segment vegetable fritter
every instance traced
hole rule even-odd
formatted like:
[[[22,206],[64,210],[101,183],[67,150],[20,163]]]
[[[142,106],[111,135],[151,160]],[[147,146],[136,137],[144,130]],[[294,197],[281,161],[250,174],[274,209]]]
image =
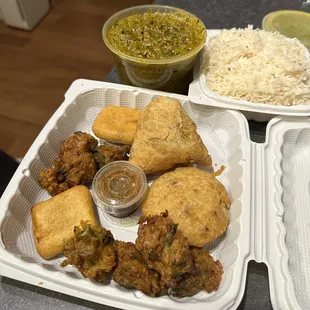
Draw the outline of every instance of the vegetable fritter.
[[[179,282],[177,286],[171,290],[169,290],[169,294],[173,295],[177,297],[185,297],[192,296],[196,294],[202,290],[204,290],[210,293],[217,290],[219,286],[222,277],[223,271],[222,265],[219,261],[215,261],[205,248],[200,248],[192,247],[191,251],[194,261],[195,266],[194,271],[190,274],[185,274],[181,281]]]
[[[116,241],[117,260],[118,260],[116,269],[113,273],[113,280],[122,286],[130,289],[135,288],[141,291],[147,295],[154,297],[162,294],[159,281],[160,277],[159,273],[148,268],[147,264],[142,260],[142,256],[133,243],[129,242]]]
[[[142,254],[143,259],[147,262],[148,267],[158,272],[161,276],[161,285],[163,289],[168,288],[174,288],[185,273],[192,273],[194,266],[192,256],[186,239],[181,232],[177,229],[178,225],[173,223],[171,219],[168,216],[168,211],[158,216],[158,215],[140,218],[140,225],[138,231],[138,237],[136,241],[136,247]]]
[[[50,167],[40,172],[40,185],[47,190],[50,195],[54,196],[70,188],[80,184],[84,184],[91,181],[97,171],[97,165],[94,158],[93,153],[98,143],[96,139],[89,134],[81,132],[75,132],[74,134],[64,141],[61,145],[59,155],[54,161]]]
[[[84,277],[92,279],[99,282],[105,282],[107,273],[111,271],[116,264],[116,256],[114,244],[114,239],[112,233],[104,228],[95,226],[82,221],[80,227],[76,226],[74,228],[74,237],[66,241],[64,254],[66,258],[60,266],[64,267],[70,264],[75,266],[81,273]]]
[[[189,247],[186,238],[169,217],[167,211],[160,215],[141,217],[136,243],[115,241],[111,232],[102,227],[94,226],[82,221],[80,227],[74,227],[74,237],[66,242],[64,252],[66,259],[60,266],[74,265],[81,272],[83,276],[99,282],[105,282],[110,271],[113,271],[113,280],[121,286],[130,289],[137,289],[149,296],[156,297],[166,295],[171,295],[182,298],[192,296],[203,290],[209,293],[218,290],[224,269],[219,261],[215,261],[205,248]]]
[[[116,145],[101,145],[96,148],[94,153],[94,157],[99,169],[108,163],[120,160],[128,160],[128,156],[127,154],[130,150],[130,146],[128,145],[124,145],[120,146]]]

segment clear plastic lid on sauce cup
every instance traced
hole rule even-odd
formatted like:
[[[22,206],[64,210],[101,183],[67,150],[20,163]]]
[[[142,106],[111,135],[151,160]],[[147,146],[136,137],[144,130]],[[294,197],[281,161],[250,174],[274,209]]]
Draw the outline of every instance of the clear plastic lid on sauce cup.
[[[92,188],[92,192],[94,200],[98,207],[110,214],[116,217],[126,217],[135,211],[143,199],[148,187],[146,176],[141,168],[127,161],[117,161],[106,165],[99,170],[93,179]]]

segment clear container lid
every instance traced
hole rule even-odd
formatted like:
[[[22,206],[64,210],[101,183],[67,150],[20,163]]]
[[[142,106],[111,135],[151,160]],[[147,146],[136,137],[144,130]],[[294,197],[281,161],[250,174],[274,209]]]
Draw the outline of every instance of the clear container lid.
[[[100,207],[102,207],[108,211],[111,209],[126,211],[124,209],[131,207],[142,199],[147,188],[147,180],[143,170],[139,167],[127,161],[117,161],[106,165],[99,170],[93,179],[92,190],[95,202]]]

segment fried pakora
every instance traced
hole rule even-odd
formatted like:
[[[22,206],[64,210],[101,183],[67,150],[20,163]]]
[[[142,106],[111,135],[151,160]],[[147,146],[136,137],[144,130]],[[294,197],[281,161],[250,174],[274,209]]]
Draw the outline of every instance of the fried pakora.
[[[194,262],[194,269],[192,273],[185,274],[182,279],[178,282],[177,286],[170,290],[169,289],[169,294],[178,297],[187,297],[192,296],[203,290],[209,293],[218,290],[219,285],[222,278],[223,270],[222,265],[219,260],[215,261],[205,248],[200,248],[192,247],[191,251]]]
[[[111,271],[116,264],[116,256],[113,236],[111,232],[102,227],[95,226],[82,221],[80,227],[76,226],[74,228],[74,237],[65,242],[65,247],[64,254],[66,258],[60,266],[64,267],[68,265],[74,265],[81,273],[85,277],[100,282],[105,282],[107,273]]]
[[[74,237],[66,241],[64,254],[66,258],[60,266],[64,267],[70,264],[75,266],[83,276],[102,283],[106,282],[108,273],[113,270],[113,280],[121,286],[130,289],[137,289],[149,296],[156,297],[166,295],[170,295],[182,298],[192,296],[203,290],[209,293],[218,290],[224,269],[219,261],[215,261],[205,248],[189,247],[186,238],[169,217],[167,211],[160,215],[141,217],[136,243],[118,241],[114,241],[112,233],[104,228],[81,221],[81,227],[74,227]]]
[[[130,146],[128,145],[124,145],[120,146],[116,145],[103,145],[96,147],[94,154],[95,161],[96,161],[98,168],[99,169],[105,165],[112,162],[122,160],[128,160],[128,154],[130,150]]]
[[[163,293],[160,287],[160,275],[155,271],[148,268],[147,264],[143,261],[141,253],[137,250],[134,244],[130,242],[126,242],[116,241],[117,262],[117,266],[113,273],[113,280],[123,287],[131,289],[132,288],[138,289],[147,295],[154,297],[156,296],[163,295]]]
[[[185,273],[191,273],[194,267],[193,261],[187,240],[178,229],[178,225],[174,223],[168,216],[168,211],[159,215],[144,217],[141,218],[136,241],[136,247],[141,253],[149,268],[157,271],[161,276],[161,286],[163,289],[168,288],[174,288]]]
[[[96,139],[89,134],[81,132],[75,132],[74,134],[64,141],[61,145],[59,155],[50,167],[40,172],[40,185],[47,190],[50,195],[54,196],[70,188],[80,184],[84,184],[91,181],[97,171],[97,166],[93,154],[98,143]]]

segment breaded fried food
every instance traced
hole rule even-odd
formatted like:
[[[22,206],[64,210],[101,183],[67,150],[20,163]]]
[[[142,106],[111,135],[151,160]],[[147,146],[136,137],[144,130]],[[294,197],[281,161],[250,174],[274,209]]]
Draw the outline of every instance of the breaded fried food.
[[[194,271],[190,274],[185,274],[174,289],[169,290],[169,294],[178,297],[185,297],[192,296],[198,293],[202,290],[204,290],[209,293],[213,292],[218,290],[222,277],[223,271],[222,265],[219,260],[215,261],[205,248],[191,247],[191,251],[194,262]]]
[[[141,115],[141,111],[136,109],[124,107],[116,106],[107,106],[98,114],[92,127],[93,132],[97,137],[105,140],[111,142],[132,145],[135,135],[137,123]]]
[[[155,215],[168,210],[169,214],[174,223],[178,223],[178,227],[187,239],[189,244],[193,246],[201,247],[205,244],[214,240],[225,232],[229,221],[228,209],[231,203],[227,192],[223,184],[215,178],[214,174],[192,167],[182,167],[161,175],[152,185],[147,194],[142,204],[142,211],[144,215]]]
[[[63,142],[60,147],[59,156],[54,161],[50,167],[40,172],[39,181],[42,187],[47,190],[50,195],[54,196],[70,188],[80,184],[85,184],[91,181],[97,171],[97,166],[93,154],[98,143],[98,141],[88,133],[76,132]]]
[[[130,161],[143,169],[147,175],[153,172],[166,170],[172,168],[177,164],[190,163],[197,163],[206,167],[211,167],[212,161],[207,149],[198,133],[196,132],[197,126],[190,118],[183,109],[181,105],[177,100],[166,97],[159,97],[147,105],[138,123],[135,138],[131,150]]]
[[[33,235],[36,248],[41,257],[45,259],[51,258],[63,252],[65,247],[64,240],[73,237],[73,227],[79,224],[82,219],[92,224],[97,225],[98,223],[94,210],[91,194],[85,186],[79,185],[45,201],[39,203],[32,207],[31,212]]]
[[[138,251],[133,243],[129,242],[116,241],[117,262],[117,266],[113,273],[113,280],[123,287],[131,289],[137,289],[150,296],[155,297],[163,294],[163,293],[160,287],[160,275],[155,271],[148,268],[147,264],[143,261],[141,253]]]
[[[74,236],[71,238],[66,240],[64,254],[66,258],[60,266],[64,267],[68,265],[74,265],[81,273],[85,278],[89,278],[98,282],[104,282],[107,278],[107,273],[111,271],[116,264],[116,256],[113,236],[111,232],[102,227],[93,225],[83,221],[81,221],[81,226],[74,226]]]
[[[122,160],[128,160],[128,154],[130,150],[130,145],[102,145],[95,148],[94,157],[97,164],[98,168],[99,169],[105,165],[112,162]]]
[[[141,253],[149,268],[157,271],[161,276],[161,287],[165,290],[169,288],[174,288],[185,273],[191,273],[194,266],[193,262],[187,241],[183,235],[178,229],[178,225],[174,223],[168,215],[168,211],[159,215],[144,217],[141,218],[136,241],[136,247]]]

